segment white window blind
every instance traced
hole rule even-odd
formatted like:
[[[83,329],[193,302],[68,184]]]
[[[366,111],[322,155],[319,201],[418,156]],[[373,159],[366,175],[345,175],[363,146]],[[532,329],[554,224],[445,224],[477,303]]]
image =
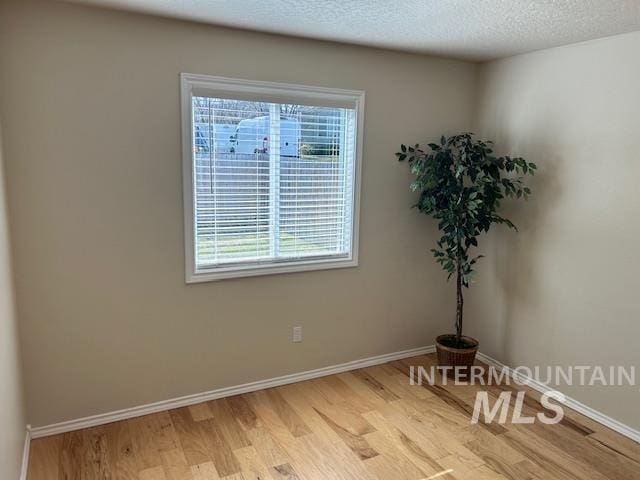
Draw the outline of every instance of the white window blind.
[[[193,278],[202,275],[211,278],[256,274],[321,267],[346,266],[354,261],[354,218],[356,191],[357,104],[337,106],[334,98],[324,106],[318,94],[305,103],[303,98],[295,98],[296,103],[273,102],[271,98],[284,99],[283,88],[278,89],[277,97],[264,94],[266,101],[256,100],[257,92],[247,96],[249,100],[241,100],[242,92],[230,92],[226,97],[219,88],[209,92],[201,87],[189,93],[189,108],[192,221],[192,244]]]

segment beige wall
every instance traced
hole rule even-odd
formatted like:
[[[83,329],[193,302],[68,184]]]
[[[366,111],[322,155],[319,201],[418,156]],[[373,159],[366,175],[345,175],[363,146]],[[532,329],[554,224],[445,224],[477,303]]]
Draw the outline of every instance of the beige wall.
[[[29,421],[37,426],[432,343],[434,335],[452,328],[452,290],[428,253],[435,237],[433,223],[407,208],[412,200],[406,166],[397,164],[392,155],[400,142],[423,141],[442,134],[471,128],[474,107],[477,130],[497,141],[500,150],[522,155],[540,165],[533,198],[509,211],[521,228],[518,235],[496,228],[480,247],[488,256],[467,301],[466,328],[481,340],[483,351],[510,365],[640,365],[640,350],[628,346],[640,333],[636,243],[639,235],[637,181],[640,176],[640,91],[636,85],[640,72],[640,33],[519,56],[482,65],[478,88],[476,65],[394,52],[254,33],[50,2],[0,2],[0,114],[4,119],[4,146],[11,225]],[[367,95],[362,194],[360,264],[359,268],[250,278],[186,286],[184,280],[179,120],[179,75],[180,71],[366,90]],[[20,408],[17,348],[14,343],[0,351],[3,406],[9,395],[3,440],[15,450],[21,446],[24,420]],[[562,388],[563,392],[638,429],[637,388]],[[2,320],[2,342],[16,338],[10,289],[3,287]],[[289,342],[293,325],[304,326],[303,344]],[[0,222],[0,242],[7,236],[4,222]],[[0,270],[0,281],[9,285],[8,273]]]
[[[541,173],[534,183],[534,196],[528,204],[521,204],[511,213],[522,231],[517,235],[496,230],[490,241],[494,263],[486,264],[482,274],[487,281],[472,296],[478,322],[469,328],[481,339],[485,352],[511,365],[640,365],[640,324],[639,277],[640,201],[638,182],[640,175],[640,32],[491,62],[482,66],[480,100],[477,111],[478,127],[483,134],[496,140],[502,151],[520,155],[539,164]],[[633,427],[640,428],[637,387],[619,388],[561,388],[571,396]]]
[[[22,453],[25,437],[25,426],[26,426],[22,388],[18,334],[14,303],[14,290],[12,282],[11,265],[9,250],[9,237],[5,197],[5,186],[3,162],[2,133],[0,130],[0,427],[0,479],[18,479],[20,472]]]
[[[401,53],[260,34],[57,3],[20,2],[4,3],[0,10],[0,111],[5,121],[7,169],[16,270],[18,308],[20,312],[29,420],[36,426],[433,343],[434,335],[450,328],[454,292],[428,254],[434,238],[433,223],[408,208],[412,202],[406,165],[398,165],[393,155],[401,142],[415,142],[470,128],[476,65]],[[360,266],[356,268],[240,279],[194,285],[184,285],[179,106],[179,72],[188,72],[366,90],[367,95],[362,189]],[[291,327],[303,325],[304,343],[291,344]]]

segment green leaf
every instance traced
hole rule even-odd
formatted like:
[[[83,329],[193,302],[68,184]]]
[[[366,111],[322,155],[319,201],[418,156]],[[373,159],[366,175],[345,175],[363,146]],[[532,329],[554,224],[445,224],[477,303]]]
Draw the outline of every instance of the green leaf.
[[[409,187],[420,195],[413,207],[436,220],[441,235],[431,253],[437,263],[447,274],[449,278],[458,271],[462,272],[464,286],[468,287],[475,277],[473,266],[483,255],[470,258],[469,249],[478,247],[480,235],[489,231],[493,224],[503,224],[517,231],[515,225],[508,219],[501,216],[499,211],[505,198],[516,199],[530,196],[531,190],[524,180],[537,169],[535,164],[520,157],[496,157],[492,155],[491,142],[476,139],[469,132],[447,137],[441,135],[440,144],[434,142],[428,143],[429,150],[423,152],[416,143],[415,148],[401,145],[402,151],[396,154],[398,160],[409,159],[410,173],[415,177]]]

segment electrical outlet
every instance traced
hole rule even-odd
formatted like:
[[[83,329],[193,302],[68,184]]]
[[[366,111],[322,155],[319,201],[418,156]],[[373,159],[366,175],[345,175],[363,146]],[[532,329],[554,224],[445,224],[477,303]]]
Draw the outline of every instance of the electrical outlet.
[[[293,328],[293,336],[292,341],[296,343],[301,342],[302,342],[302,327],[300,326],[296,326],[294,327]]]

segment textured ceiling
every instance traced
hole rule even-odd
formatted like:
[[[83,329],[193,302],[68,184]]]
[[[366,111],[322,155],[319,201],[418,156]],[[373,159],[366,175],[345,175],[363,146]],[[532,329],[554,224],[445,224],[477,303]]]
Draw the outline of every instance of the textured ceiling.
[[[76,2],[130,10],[241,28],[350,43],[396,49],[473,60],[485,60],[632,31],[640,29],[640,0],[71,0]]]

